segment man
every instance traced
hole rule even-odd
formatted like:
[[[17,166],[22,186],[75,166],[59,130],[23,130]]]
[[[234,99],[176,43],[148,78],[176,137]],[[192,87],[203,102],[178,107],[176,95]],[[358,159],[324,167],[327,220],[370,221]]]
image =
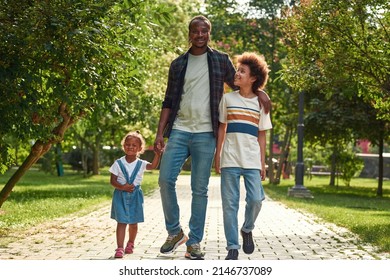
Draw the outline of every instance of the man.
[[[171,253],[180,245],[186,242],[187,248],[185,257],[191,259],[205,259],[200,246],[203,237],[207,204],[208,200],[207,196],[209,179],[216,146],[216,138],[218,134],[218,106],[224,92],[224,82],[235,90],[234,81],[235,69],[228,55],[209,47],[211,24],[205,16],[196,16],[189,22],[189,41],[191,45],[190,49],[172,62],[169,70],[168,83],[163,103],[154,147],[157,152],[164,151],[160,165],[159,185],[168,237],[159,252],[166,254]],[[183,165],[189,156],[191,156],[191,188],[192,192],[191,213],[189,224],[190,231],[188,237],[184,233],[179,222],[180,214],[176,192],[176,181]],[[270,106],[270,101],[267,95],[259,92],[259,98],[268,113]],[[164,137],[170,138],[165,147]]]

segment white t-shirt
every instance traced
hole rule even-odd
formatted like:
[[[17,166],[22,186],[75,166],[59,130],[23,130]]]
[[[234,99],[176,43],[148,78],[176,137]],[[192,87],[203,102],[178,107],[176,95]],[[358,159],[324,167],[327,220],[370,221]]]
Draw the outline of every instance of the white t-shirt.
[[[189,54],[187,68],[184,81],[183,92],[181,99],[179,111],[173,126],[173,129],[177,129],[193,133],[204,132],[209,132],[213,131],[211,122],[210,101],[210,92],[209,73],[207,59],[207,53],[196,56]]]
[[[137,174],[133,183],[136,186],[141,184],[143,177],[144,172],[146,169],[146,165],[150,162],[140,159],[136,160],[130,163],[126,162],[125,156],[124,156],[119,159],[123,164],[128,173],[129,176],[131,176],[134,169],[138,160],[141,160],[142,162],[139,172]],[[115,161],[109,169],[109,172],[117,176],[117,181],[122,185],[124,185],[127,181],[123,174],[119,165],[119,164]]]
[[[221,154],[221,168],[228,167],[238,167],[250,169],[262,169],[261,162],[260,147],[258,141],[258,131],[268,130],[272,128],[272,124],[269,114],[265,114],[263,109],[259,107],[258,97],[248,98],[242,97],[238,91],[228,93],[224,94],[219,105],[219,121],[222,123],[227,123],[226,135]]]

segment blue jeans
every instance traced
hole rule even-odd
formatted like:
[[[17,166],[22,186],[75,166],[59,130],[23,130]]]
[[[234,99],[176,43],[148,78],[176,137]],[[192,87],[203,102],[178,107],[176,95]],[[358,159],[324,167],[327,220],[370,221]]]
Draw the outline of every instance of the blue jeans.
[[[256,169],[245,169],[237,167],[229,167],[227,168],[221,168],[221,192],[223,212],[224,230],[227,243],[226,250],[235,249],[240,249],[238,227],[238,215],[240,196],[240,176],[243,175],[246,192],[246,197],[245,218],[241,230],[247,233],[251,232],[254,228],[254,225],[262,206],[262,202],[265,198],[264,192],[261,181],[260,170]]]
[[[171,236],[179,233],[181,229],[180,220],[180,211],[177,199],[176,188],[176,182],[183,165],[189,156],[191,156],[191,188],[192,192],[191,213],[189,224],[190,231],[187,246],[200,242],[203,238],[206,212],[208,197],[208,186],[210,174],[216,146],[216,141],[212,132],[206,133],[191,133],[178,130],[173,130],[171,133],[161,160],[160,166],[159,181],[160,191],[165,220],[166,229]]]

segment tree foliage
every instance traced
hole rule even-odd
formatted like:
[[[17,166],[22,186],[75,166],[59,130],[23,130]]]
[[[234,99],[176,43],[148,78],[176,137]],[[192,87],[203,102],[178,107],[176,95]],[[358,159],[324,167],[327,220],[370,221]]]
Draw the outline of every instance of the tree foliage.
[[[289,59],[284,70],[284,79],[297,90],[305,90],[313,88],[319,88],[328,94],[332,94],[335,88],[343,88],[353,96],[357,94],[376,109],[378,118],[390,120],[390,29],[390,3],[385,0],[357,0],[347,1],[325,0],[313,0],[311,1],[300,1],[301,5],[294,8],[285,22],[284,33],[289,51]]]
[[[0,146],[2,151],[0,164],[3,172],[5,166],[10,163],[10,144],[6,142],[7,135],[12,135],[23,141],[34,140],[30,154],[1,192],[1,206],[20,177],[44,154],[49,150],[52,144],[62,141],[65,133],[74,123],[96,111],[101,111],[121,105],[121,101],[130,99],[133,103],[142,106],[138,101],[143,98],[129,98],[128,92],[136,95],[142,68],[153,45],[143,33],[152,32],[153,26],[157,25],[169,17],[170,9],[154,1],[131,0],[122,2],[113,0],[103,1],[64,1],[60,0],[46,1],[12,1],[2,0],[0,15],[0,82],[1,100],[0,115],[4,118],[0,130]]]
[[[131,130],[139,130],[145,138],[148,145],[154,141],[155,133],[167,79],[168,70],[170,63],[178,54],[183,52],[187,44],[187,27],[191,12],[196,9],[196,2],[189,3],[175,0],[175,1],[163,1],[164,8],[171,11],[169,19],[158,24],[151,22],[147,24],[134,24],[138,26],[145,26],[142,30],[116,32],[123,34],[127,43],[133,49],[129,57],[135,61],[137,66],[133,69],[137,74],[137,84],[127,86],[125,91],[126,97],[118,99],[111,106],[94,110],[90,117],[84,119],[71,129],[67,142],[73,142],[83,154],[92,154],[93,166],[92,174],[98,174],[101,164],[111,164],[108,159],[101,156],[103,146],[110,147],[110,151],[105,153],[111,157],[116,155],[115,151],[121,150],[120,142],[124,134]],[[120,79],[124,83],[131,78],[132,72],[124,71]],[[119,17],[115,15],[112,20],[121,24],[127,21],[126,16]],[[128,69],[127,65],[118,65],[119,68]],[[145,14],[143,20],[148,20]],[[130,42],[138,41],[136,45]]]

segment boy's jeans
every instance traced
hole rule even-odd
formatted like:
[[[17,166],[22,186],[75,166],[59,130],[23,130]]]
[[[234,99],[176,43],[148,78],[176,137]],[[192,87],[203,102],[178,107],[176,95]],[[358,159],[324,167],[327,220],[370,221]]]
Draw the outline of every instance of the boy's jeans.
[[[178,234],[181,228],[180,221],[180,211],[177,199],[176,188],[176,181],[183,165],[189,156],[191,156],[191,188],[192,192],[191,215],[189,226],[190,231],[187,246],[199,242],[203,239],[206,212],[208,197],[207,193],[210,174],[216,146],[216,141],[212,132],[202,133],[191,133],[178,130],[173,130],[170,136],[161,160],[159,178],[159,184],[166,227],[168,234],[173,235]]]
[[[243,175],[246,192],[246,196],[245,219],[241,230],[248,233],[254,229],[254,224],[261,209],[263,201],[265,197],[260,175],[260,170],[256,169],[245,169],[237,167],[230,167],[226,168],[221,168],[221,192],[223,211],[223,216],[225,236],[227,241],[227,250],[234,249],[240,249],[238,229],[238,215],[240,195],[240,176]]]

